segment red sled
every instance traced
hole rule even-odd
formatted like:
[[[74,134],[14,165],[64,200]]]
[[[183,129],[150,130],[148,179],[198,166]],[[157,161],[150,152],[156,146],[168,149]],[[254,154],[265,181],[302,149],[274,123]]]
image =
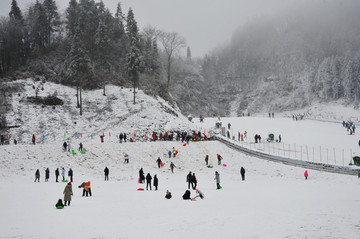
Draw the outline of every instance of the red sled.
[[[184,143],[183,146],[186,146],[186,143]]]
[[[160,161],[160,166],[163,167],[165,165],[161,162]]]
[[[136,190],[140,191],[144,191],[144,188],[139,188]]]
[[[176,150],[175,153],[176,156],[178,154],[178,150]]]

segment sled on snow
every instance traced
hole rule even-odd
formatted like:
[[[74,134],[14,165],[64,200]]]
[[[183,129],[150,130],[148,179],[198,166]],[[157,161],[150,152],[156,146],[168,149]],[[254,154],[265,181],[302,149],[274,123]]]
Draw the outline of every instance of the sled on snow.
[[[354,158],[353,156],[354,165],[360,166],[360,157],[359,156],[355,156]]]

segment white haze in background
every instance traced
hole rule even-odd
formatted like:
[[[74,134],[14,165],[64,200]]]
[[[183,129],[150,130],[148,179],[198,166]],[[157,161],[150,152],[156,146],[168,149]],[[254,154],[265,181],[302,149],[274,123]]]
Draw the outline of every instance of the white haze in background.
[[[104,4],[114,13],[118,2],[121,2],[123,11],[125,15],[130,7],[134,10],[136,20],[141,28],[148,25],[152,25],[162,30],[170,32],[174,31],[185,37],[190,48],[193,56],[202,56],[217,46],[222,44],[229,40],[235,29],[251,18],[261,16],[265,14],[274,14],[296,0],[221,0],[223,1],[215,0],[149,0],[103,0]],[[0,0],[0,16],[8,16],[12,0]],[[23,13],[30,3],[35,3],[35,0],[16,0]],[[63,13],[68,6],[69,0],[56,0],[60,13]]]

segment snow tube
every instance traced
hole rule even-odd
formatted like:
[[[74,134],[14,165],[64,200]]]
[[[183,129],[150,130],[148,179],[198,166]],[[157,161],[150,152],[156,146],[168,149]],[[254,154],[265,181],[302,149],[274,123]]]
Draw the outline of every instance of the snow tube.
[[[63,207],[61,206],[57,206],[57,209],[63,209]]]
[[[209,165],[208,168],[212,168],[214,167]]]
[[[76,152],[72,151],[72,154],[74,155],[78,154]]]
[[[141,179],[139,177],[138,179],[138,183],[141,183]]]
[[[62,182],[68,182],[68,180],[62,180]]]
[[[227,167],[227,165],[225,164],[223,164],[223,167]]]
[[[219,189],[222,189],[222,186],[219,186]]]
[[[85,154],[87,152],[83,151],[80,151],[81,154]]]
[[[136,190],[140,191],[144,191],[144,188],[139,188]]]
[[[184,143],[183,146],[186,146],[186,143]]]

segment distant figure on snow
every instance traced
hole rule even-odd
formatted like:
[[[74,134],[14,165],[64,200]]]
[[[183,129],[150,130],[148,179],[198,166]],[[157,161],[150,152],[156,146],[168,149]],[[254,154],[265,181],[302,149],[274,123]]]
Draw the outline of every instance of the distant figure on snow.
[[[207,154],[205,158],[206,165],[208,165],[209,156]]]
[[[156,161],[158,165],[158,168],[162,167],[161,166],[162,161],[161,160],[159,156],[158,159]],[[169,150],[169,152],[170,152],[170,151]]]
[[[63,144],[63,149],[65,153],[67,149],[67,143],[65,141]]]
[[[183,196],[183,199],[186,200],[191,200],[190,194],[191,194],[190,190],[186,190]]]
[[[48,167],[45,171],[45,182],[49,182],[48,181],[50,175],[50,171]]]
[[[105,176],[105,181],[108,181],[109,170],[106,166],[104,170]]]
[[[79,145],[79,151],[83,151],[83,144],[81,142]]]
[[[65,181],[65,170],[66,169],[62,168],[62,173],[61,174],[63,178],[63,181]]]
[[[129,156],[126,152],[124,155],[124,163],[127,163],[128,165],[129,161]]]
[[[36,141],[36,137],[35,134],[33,134],[32,138],[32,142],[35,146]]]
[[[230,122],[229,121],[228,126],[229,131],[231,126]]]
[[[70,206],[71,198],[73,194],[72,189],[72,185],[70,181],[66,186],[63,193],[64,195],[64,205],[66,206]]]
[[[222,188],[221,187],[220,184],[220,175],[216,170],[215,175],[215,179],[213,180],[216,180],[217,188],[218,189]]]
[[[156,192],[158,189],[158,179],[156,173],[154,176],[154,180],[153,184],[155,188]]]
[[[172,161],[170,164],[171,173],[172,172],[173,174],[173,169],[176,167]]]
[[[307,180],[308,176],[308,172],[307,169],[304,173],[305,180]]]
[[[70,182],[73,182],[73,172],[71,168],[70,168],[68,172],[68,177],[70,178]]]
[[[143,170],[143,169],[142,167],[139,171],[139,173],[140,183],[144,183],[145,178]]]
[[[148,190],[148,186],[150,186],[150,190],[152,190],[151,187],[151,182],[152,178],[149,172],[146,177],[146,181],[147,185],[146,186],[146,190]]]
[[[219,165],[221,165],[221,160],[223,159],[221,155],[217,154],[218,164]]]
[[[188,182],[188,189],[190,189],[191,180],[192,176],[192,173],[191,170],[187,176],[187,178],[186,182]]]
[[[59,199],[55,206],[56,208],[61,209],[65,206],[64,205],[62,201],[62,199]]]
[[[172,195],[171,196],[171,191],[170,193],[168,189],[166,192],[165,198],[167,199],[171,199]]]
[[[56,181],[57,183],[58,181],[59,173],[59,169],[58,167],[55,171]]]
[[[191,182],[193,190],[195,190],[197,185],[197,180],[194,172],[193,175],[191,177]]]
[[[240,172],[242,177],[242,181],[246,180],[245,179],[245,169],[242,167],[241,166]]]
[[[37,179],[39,183],[40,177],[40,173],[38,168],[35,173],[35,181],[34,181],[35,183]]]
[[[104,135],[100,135],[101,143],[104,143],[104,138],[105,136]]]
[[[198,189],[196,189],[196,191],[197,195],[193,198],[190,200],[195,201],[196,198],[201,197],[199,198],[204,199],[204,194]]]

